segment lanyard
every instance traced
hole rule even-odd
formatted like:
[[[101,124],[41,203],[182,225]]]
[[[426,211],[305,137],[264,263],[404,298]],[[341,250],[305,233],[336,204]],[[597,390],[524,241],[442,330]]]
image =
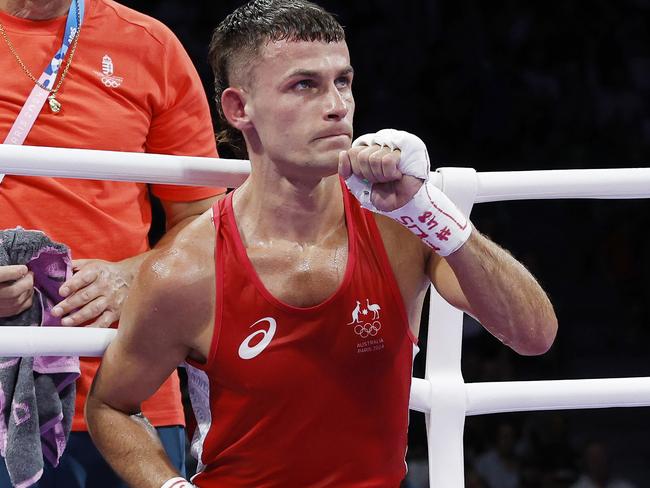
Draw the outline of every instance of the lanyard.
[[[73,40],[77,31],[80,27],[84,17],[84,0],[72,0],[68,14],[65,30],[61,46],[47,66],[38,81],[42,85],[48,88],[53,87],[58,71]],[[50,92],[37,85],[35,85],[5,139],[4,144],[22,145],[35,122]],[[80,23],[78,25],[76,11],[78,7]],[[5,175],[0,173],[0,183]]]

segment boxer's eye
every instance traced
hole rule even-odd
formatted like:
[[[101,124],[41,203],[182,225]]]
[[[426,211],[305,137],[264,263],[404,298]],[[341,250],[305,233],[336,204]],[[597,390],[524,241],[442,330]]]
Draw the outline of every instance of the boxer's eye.
[[[298,90],[306,90],[310,89],[315,88],[316,84],[315,84],[314,80],[308,79],[303,79],[305,80],[301,80],[294,84],[294,88]]]

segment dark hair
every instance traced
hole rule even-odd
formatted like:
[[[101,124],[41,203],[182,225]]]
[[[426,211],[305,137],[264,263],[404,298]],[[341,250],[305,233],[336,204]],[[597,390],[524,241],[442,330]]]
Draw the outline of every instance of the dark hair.
[[[339,42],[345,39],[344,29],[333,16],[318,5],[305,0],[252,0],[234,11],[223,20],[214,31],[209,48],[209,61],[214,74],[215,102],[222,130],[218,133],[218,143],[228,143],[235,154],[245,156],[246,150],[241,133],[226,122],[221,105],[221,97],[224,90],[230,86],[230,77],[236,63],[245,60],[251,60],[259,53],[260,47],[269,42],[284,40],[293,41],[306,41]]]

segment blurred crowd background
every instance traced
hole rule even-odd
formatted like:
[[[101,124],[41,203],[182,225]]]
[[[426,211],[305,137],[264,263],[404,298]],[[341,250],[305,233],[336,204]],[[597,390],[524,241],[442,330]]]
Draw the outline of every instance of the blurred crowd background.
[[[388,127],[413,131],[427,143],[434,166],[469,166],[482,171],[650,166],[650,0],[533,2],[461,0],[343,1],[318,1],[335,14],[346,28],[355,74],[356,134]],[[529,358],[517,356],[469,320],[466,325],[463,355],[463,374],[466,382],[633,376],[650,376],[650,255],[650,206],[646,200],[610,201],[553,200],[476,205],[471,218],[479,229],[510,250],[532,270],[549,293],[558,314],[560,329],[555,345],[546,356]],[[468,417],[465,436],[468,488],[650,487],[650,419],[648,408],[637,409],[548,412]],[[183,42],[202,77],[209,97],[213,97],[211,73],[206,58],[212,28],[242,1],[121,0],[126,4],[165,22]],[[410,473],[405,487],[426,488],[426,442],[423,416],[412,412],[408,458]],[[415,363],[415,376],[423,376],[423,352]],[[426,344],[426,328],[421,335],[422,346]],[[229,156],[228,148],[220,147],[223,156]]]

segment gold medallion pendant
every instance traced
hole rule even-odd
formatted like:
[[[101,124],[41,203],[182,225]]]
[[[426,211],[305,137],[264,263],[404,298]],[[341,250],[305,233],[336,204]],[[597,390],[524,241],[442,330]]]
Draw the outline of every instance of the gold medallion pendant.
[[[27,67],[18,54],[13,44],[6,33],[4,26],[0,22],[0,34],[10,51],[18,63],[23,72],[28,76],[31,81],[42,89],[50,93],[47,99],[52,113],[57,114],[61,111],[62,106],[60,102],[55,98],[57,93],[60,89],[69,70],[75,53],[81,29],[81,21],[79,4],[75,2],[75,11],[77,23],[77,28],[73,38],[69,54],[65,65],[56,85],[52,88],[47,87],[40,83]]]
[[[55,98],[55,94],[51,94],[53,95],[48,96],[48,100],[51,111],[56,114],[60,112],[62,106],[60,102]]]

